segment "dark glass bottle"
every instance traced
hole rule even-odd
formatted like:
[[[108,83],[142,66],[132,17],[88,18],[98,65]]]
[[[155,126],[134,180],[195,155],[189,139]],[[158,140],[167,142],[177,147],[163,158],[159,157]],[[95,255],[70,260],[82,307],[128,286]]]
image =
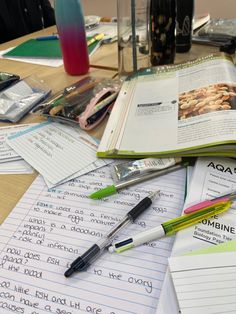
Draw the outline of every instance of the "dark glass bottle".
[[[150,9],[150,23],[151,53],[151,64],[154,66],[174,63],[175,53],[175,30],[176,8],[176,0],[151,0]]]
[[[187,52],[190,50],[192,42],[192,22],[194,11],[194,0],[177,0],[177,11],[176,22],[177,20],[176,27],[176,52]]]

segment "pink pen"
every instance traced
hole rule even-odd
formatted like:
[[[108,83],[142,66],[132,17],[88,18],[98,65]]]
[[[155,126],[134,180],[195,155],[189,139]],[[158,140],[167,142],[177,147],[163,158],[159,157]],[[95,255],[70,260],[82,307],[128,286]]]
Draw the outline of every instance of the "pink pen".
[[[197,211],[206,207],[208,207],[217,204],[221,202],[227,202],[233,200],[235,197],[236,199],[236,192],[234,192],[216,198],[212,200],[206,200],[192,206],[187,207],[184,211],[185,214],[188,214]]]

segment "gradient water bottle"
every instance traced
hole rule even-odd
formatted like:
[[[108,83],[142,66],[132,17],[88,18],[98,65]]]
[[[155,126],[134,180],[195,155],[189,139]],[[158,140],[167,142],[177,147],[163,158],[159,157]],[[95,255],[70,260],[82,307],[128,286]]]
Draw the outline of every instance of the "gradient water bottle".
[[[79,75],[86,74],[89,69],[89,60],[85,30],[84,17],[80,0],[55,0],[55,10],[56,22],[62,53],[65,71],[71,75]]]

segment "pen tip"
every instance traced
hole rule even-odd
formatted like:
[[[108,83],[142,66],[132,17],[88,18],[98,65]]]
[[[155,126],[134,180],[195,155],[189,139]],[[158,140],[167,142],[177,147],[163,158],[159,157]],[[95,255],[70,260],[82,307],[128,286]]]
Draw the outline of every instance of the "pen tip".
[[[112,245],[108,247],[108,251],[111,253],[115,252],[114,251],[114,247]]]
[[[160,190],[156,190],[158,191],[151,192],[148,197],[152,200],[153,200],[158,196],[160,196]]]
[[[108,186],[89,195],[90,198],[93,199],[98,199],[109,196],[113,194],[117,193],[116,187],[113,185],[109,185],[111,186]]]
[[[68,278],[69,277],[74,273],[74,269],[71,267],[65,271],[64,276]]]

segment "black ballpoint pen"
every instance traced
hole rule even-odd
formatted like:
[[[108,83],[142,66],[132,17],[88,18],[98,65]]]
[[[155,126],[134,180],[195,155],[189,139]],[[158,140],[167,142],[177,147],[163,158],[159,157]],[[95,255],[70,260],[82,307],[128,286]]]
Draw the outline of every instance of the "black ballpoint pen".
[[[87,269],[90,265],[112,242],[116,233],[129,223],[131,223],[151,205],[154,198],[158,195],[161,195],[159,190],[152,193],[147,197],[143,199],[132,209],[125,215],[121,221],[117,224],[105,235],[95,244],[90,247],[87,251],[72,262],[69,269],[64,273],[65,277],[70,277],[74,272],[79,271],[83,271]]]

